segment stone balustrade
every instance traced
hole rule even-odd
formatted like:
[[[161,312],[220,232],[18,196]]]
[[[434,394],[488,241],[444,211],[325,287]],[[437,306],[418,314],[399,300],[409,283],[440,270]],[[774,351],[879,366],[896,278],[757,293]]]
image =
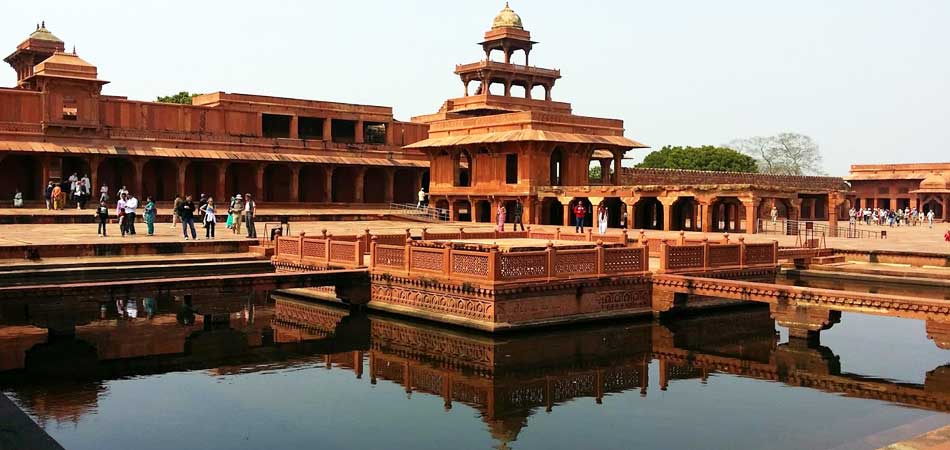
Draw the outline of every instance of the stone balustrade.
[[[773,268],[777,266],[778,256],[778,248],[777,241],[765,243],[745,243],[744,238],[740,237],[737,242],[731,242],[727,234],[721,242],[711,242],[707,239],[698,242],[694,241],[687,241],[681,236],[680,240],[655,240],[660,260],[659,273],[700,273],[714,270],[731,269],[764,268]]]

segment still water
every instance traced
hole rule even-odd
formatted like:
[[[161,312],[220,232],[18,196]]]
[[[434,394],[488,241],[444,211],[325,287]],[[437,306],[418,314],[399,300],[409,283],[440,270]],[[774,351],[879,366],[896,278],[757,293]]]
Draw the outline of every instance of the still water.
[[[278,296],[254,299],[197,300],[191,309],[175,298],[100,305],[77,323],[64,326],[62,316],[0,315],[0,388],[67,449],[296,449],[300,448],[525,449],[872,449],[950,423],[950,354],[927,340],[923,322],[849,314],[822,335],[820,347],[788,342],[786,334],[769,316],[768,309],[755,307],[699,317],[685,317],[659,322],[623,322],[495,337],[388,316],[358,314]],[[35,325],[56,327],[54,337]]]

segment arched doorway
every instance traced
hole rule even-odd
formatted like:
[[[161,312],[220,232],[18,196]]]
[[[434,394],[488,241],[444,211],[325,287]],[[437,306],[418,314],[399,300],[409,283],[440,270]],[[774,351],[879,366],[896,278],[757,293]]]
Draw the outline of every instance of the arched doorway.
[[[452,218],[453,220],[465,222],[470,222],[472,218],[472,214],[471,203],[466,200],[456,200],[454,203],[454,211],[455,217]]]
[[[563,204],[556,198],[552,198],[544,198],[541,203],[541,214],[540,223],[547,225],[565,225],[563,222],[564,218],[563,214],[564,210]]]
[[[608,197],[603,200],[603,204],[607,208],[608,224],[608,228],[620,228],[622,219],[626,209],[626,205],[620,198],[614,197]]]
[[[694,197],[679,197],[673,204],[671,208],[671,231],[700,231],[698,205]]]
[[[342,203],[351,203],[356,201],[356,191],[355,180],[357,177],[357,170],[355,167],[343,166],[338,166],[333,169],[331,185],[332,183],[331,197],[333,202]]]
[[[41,200],[45,194],[46,180],[41,180],[41,165],[37,158],[33,156],[12,154],[4,156],[0,162],[0,171],[3,175],[0,179],[0,192],[5,206],[11,205],[6,200],[12,200],[17,188],[22,194],[25,201]]]
[[[227,167],[226,174],[226,183],[225,181],[226,190],[225,194],[229,197],[239,194],[243,195],[247,193],[251,193],[257,195],[258,193],[254,192],[256,187],[257,167],[249,163],[232,163]]]
[[[162,201],[173,200],[176,193],[178,171],[176,165],[171,160],[163,159],[155,159],[147,161],[143,168],[143,191],[141,195],[143,199],[150,195],[155,201]]]
[[[662,230],[664,225],[663,206],[661,202],[655,197],[642,197],[634,206],[633,228],[640,229]]]
[[[553,186],[561,186],[564,182],[564,155],[562,150],[558,147],[553,150],[550,156],[549,165],[549,183]]]
[[[263,187],[264,191],[263,196],[264,200],[268,202],[289,202],[291,188],[290,183],[292,175],[290,167],[282,164],[271,164],[265,167],[264,174]]]
[[[406,169],[400,169],[394,172],[393,179],[393,200],[395,203],[410,204],[415,204],[418,200],[416,192],[415,183],[418,174],[412,170]]]
[[[921,201],[921,210],[926,214],[933,210],[935,220],[941,219],[944,215],[944,206],[938,197],[934,196],[926,197],[922,203]]]
[[[725,232],[736,232],[740,231],[740,221],[744,220],[744,208],[739,200],[735,197],[722,197],[716,199],[710,206],[712,214],[711,217],[712,221],[711,226],[712,231]]]
[[[81,179],[91,173],[91,168],[89,163],[85,158],[70,156],[62,157],[61,172],[61,176],[64,180],[69,178],[72,174],[76,174],[77,177]],[[91,191],[98,192],[98,188],[101,184],[94,189],[90,188]],[[92,183],[97,183],[99,180],[91,180]]]
[[[377,167],[371,167],[366,170],[363,179],[363,201],[366,203],[386,203],[386,189],[387,175],[384,169]]]
[[[193,161],[187,164],[185,172],[185,192],[180,193],[183,197],[189,195],[197,200],[201,194],[215,195],[219,195],[218,189],[219,169],[219,165],[206,161]],[[216,203],[221,204],[229,199],[222,198]],[[229,197],[235,193],[225,193],[225,196]]]
[[[438,199],[434,204],[434,207],[439,210],[446,211],[447,211],[449,207],[449,203],[447,199],[443,198],[440,198],[442,199]]]
[[[475,205],[476,213],[476,221],[478,222],[489,223],[493,221],[492,218],[493,214],[491,201],[486,200],[478,200]]]
[[[425,189],[426,193],[430,191],[429,187],[430,185],[430,173],[428,169],[422,171],[421,176],[421,181],[420,186]]]
[[[302,167],[299,175],[298,192],[298,197],[299,201],[313,203],[326,201],[326,197],[325,188],[326,184],[325,167],[316,165],[307,165]]]
[[[585,210],[584,227],[591,227],[593,223],[593,217],[595,213],[593,206],[587,197],[583,197],[581,198],[576,198],[572,199],[568,206],[570,212],[569,213],[570,222],[568,226],[575,226],[575,217],[574,208],[579,203],[583,204]]]
[[[133,184],[135,180],[135,167],[130,160],[123,158],[106,158],[100,162],[97,172],[98,182],[98,186],[104,185],[108,186],[110,193],[116,193],[120,188],[125,187],[130,190],[135,188]],[[132,192],[137,196],[141,196],[142,193]],[[67,173],[66,177],[70,176]]]
[[[473,167],[471,154],[466,150],[462,150],[454,157],[454,186],[463,187],[468,187],[472,185]]]

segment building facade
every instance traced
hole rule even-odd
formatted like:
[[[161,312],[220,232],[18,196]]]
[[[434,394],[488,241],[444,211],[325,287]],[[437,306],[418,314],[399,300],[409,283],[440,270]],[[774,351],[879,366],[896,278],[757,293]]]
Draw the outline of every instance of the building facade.
[[[852,185],[854,192],[854,203],[856,207],[884,208],[888,209],[903,208],[916,208],[925,212],[933,211],[937,219],[950,222],[950,163],[917,163],[915,164],[890,164],[852,165],[850,173],[846,178]]]
[[[447,100],[437,113],[412,119],[429,125],[429,138],[406,147],[425,151],[431,163],[431,200],[436,206],[446,209],[455,221],[491,222],[498,205],[505,205],[510,221],[516,202],[522,203],[525,223],[569,225],[572,221],[571,206],[579,202],[587,206],[587,225],[598,225],[593,206],[603,204],[607,207],[609,226],[648,229],[706,231],[755,231],[757,219],[767,217],[774,205],[782,218],[835,221],[847,217],[849,185],[837,177],[802,177],[676,170],[652,170],[624,168],[621,163],[629,151],[648,147],[624,136],[624,121],[575,115],[569,103],[552,100],[553,85],[562,76],[559,70],[528,66],[528,56],[536,44],[518,16],[507,5],[495,19],[481,44],[486,56],[483,61],[456,66],[455,71],[464,85],[463,97]],[[512,56],[524,52],[524,64],[512,62]],[[500,62],[491,58],[500,53]]]
[[[192,105],[146,102],[102,94],[102,86],[109,82],[99,79],[97,68],[72,52],[42,24],[4,60],[16,70],[17,82],[14,88],[0,88],[0,196],[9,197],[19,188],[27,201],[41,201],[47,180],[60,181],[75,173],[79,177],[89,175],[95,193],[103,183],[113,191],[124,185],[140,196],[150,195],[159,200],[172,200],[176,194],[210,194],[222,199],[238,193],[254,193],[258,199],[275,203],[324,203],[353,204],[415,201],[415,192],[427,183],[428,162],[423,153],[401,147],[425,138],[427,125],[396,121],[390,107],[362,105],[217,92],[194,97]]]

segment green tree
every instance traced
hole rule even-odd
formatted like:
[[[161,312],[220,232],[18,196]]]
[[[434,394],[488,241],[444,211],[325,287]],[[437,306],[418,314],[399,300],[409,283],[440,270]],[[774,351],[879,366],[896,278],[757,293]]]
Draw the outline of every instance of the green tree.
[[[165,103],[188,104],[188,105],[192,104],[193,98],[201,94],[196,93],[192,94],[187,91],[182,91],[177,94],[169,96],[157,96],[157,102]]]
[[[819,148],[816,142],[808,136],[795,133],[786,132],[771,136],[761,136],[734,140],[726,146],[756,158],[760,169],[763,173],[783,175],[822,175],[822,159]]]
[[[600,165],[591,165],[589,168],[588,179],[600,179],[601,175],[601,169]]]
[[[711,146],[694,147],[664,146],[664,147],[647,155],[642,162],[635,167],[642,168],[660,168],[717,171],[748,172],[757,172],[757,164],[755,159],[749,156],[728,148]]]

